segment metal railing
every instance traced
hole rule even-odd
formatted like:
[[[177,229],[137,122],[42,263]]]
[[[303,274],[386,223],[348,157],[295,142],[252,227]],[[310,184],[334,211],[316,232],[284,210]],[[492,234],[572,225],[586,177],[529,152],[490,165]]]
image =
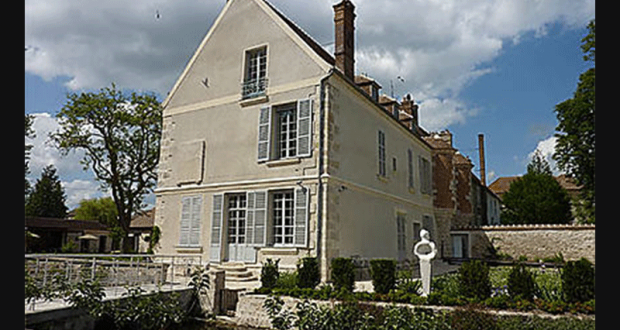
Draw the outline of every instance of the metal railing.
[[[104,287],[133,286],[147,284],[164,285],[168,284],[172,286],[176,284],[187,285],[192,270],[197,266],[202,266],[202,257],[195,255],[156,255],[134,254],[26,254],[25,258],[26,274],[39,285],[44,286],[60,276],[64,280],[69,284],[75,284],[85,279],[96,280]]]
[[[246,99],[260,96],[264,95],[267,86],[268,80],[267,78],[262,78],[258,79],[248,80],[242,83],[242,99]]]

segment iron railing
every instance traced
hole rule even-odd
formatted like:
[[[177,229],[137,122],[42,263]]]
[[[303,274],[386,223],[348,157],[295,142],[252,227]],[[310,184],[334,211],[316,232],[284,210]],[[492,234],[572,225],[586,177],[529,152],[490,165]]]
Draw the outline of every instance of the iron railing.
[[[134,254],[26,254],[25,259],[26,275],[39,286],[44,287],[59,277],[68,284],[75,284],[85,279],[96,280],[104,287],[137,286],[148,284],[154,284],[159,286],[168,285],[188,285],[191,273],[196,266],[202,266],[202,257],[194,255],[156,255]]]
[[[266,78],[261,78],[259,79],[247,80],[242,83],[242,99],[247,99],[251,98],[265,95],[265,91],[267,87],[268,79]]]

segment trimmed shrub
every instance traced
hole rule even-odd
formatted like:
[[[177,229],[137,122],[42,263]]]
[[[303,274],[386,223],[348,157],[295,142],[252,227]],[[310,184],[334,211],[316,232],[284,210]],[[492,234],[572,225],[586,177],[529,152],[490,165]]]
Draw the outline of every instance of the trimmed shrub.
[[[459,273],[458,277],[459,281],[459,293],[465,297],[477,299],[481,301],[491,296],[491,285],[489,277],[489,268],[487,264],[478,260],[473,260],[463,263],[459,269]]]
[[[472,305],[468,305],[461,308],[456,308],[452,315],[452,325],[451,329],[460,330],[476,330],[481,329],[490,330],[499,329],[497,325],[497,321],[495,317],[481,309],[480,306]]]
[[[305,257],[300,260],[301,264],[298,264],[297,271],[297,278],[298,282],[297,284],[299,288],[309,288],[313,289],[319,284],[320,280],[320,275],[319,266],[317,258],[313,257]]]
[[[508,291],[511,297],[515,299],[525,299],[531,301],[533,300],[535,294],[536,286],[532,273],[527,269],[525,265],[520,263],[514,265],[511,271],[508,276]]]
[[[375,292],[383,294],[387,294],[391,290],[395,288],[396,280],[396,261],[392,259],[375,259],[370,261],[370,271]]]
[[[351,258],[334,258],[331,262],[331,276],[335,291],[339,291],[343,288],[347,291],[352,292],[354,287],[354,266]]]
[[[274,263],[272,259],[267,259],[263,266],[261,270],[261,280],[262,288],[269,289],[273,289],[276,285],[277,281],[279,277],[278,267],[280,259],[277,259]]]
[[[594,277],[595,271],[591,262],[584,258],[579,259],[581,260],[567,262],[561,274],[562,284],[562,289],[566,301],[570,303],[575,302],[584,302],[593,299],[595,296],[595,288]]]

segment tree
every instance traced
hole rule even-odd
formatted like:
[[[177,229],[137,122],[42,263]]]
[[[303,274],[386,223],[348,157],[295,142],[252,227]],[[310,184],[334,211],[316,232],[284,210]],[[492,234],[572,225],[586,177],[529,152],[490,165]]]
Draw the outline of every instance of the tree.
[[[25,138],[33,138],[36,136],[32,126],[34,119],[33,115],[25,115]],[[29,168],[30,151],[33,146],[29,144],[25,144],[25,177],[29,174],[30,173]],[[25,197],[31,192],[31,187],[29,181],[25,178]]]
[[[595,67],[593,67],[580,75],[578,85],[573,97],[556,105],[555,110],[559,123],[556,129],[557,140],[554,158],[557,162],[558,168],[566,172],[568,176],[574,179],[575,183],[582,186],[581,193],[583,212],[586,216],[588,222],[594,222],[595,204]],[[593,19],[588,26],[589,34],[582,39],[583,43],[581,47],[584,53],[584,60],[595,62],[595,23]]]
[[[567,223],[571,220],[570,199],[567,193],[552,176],[550,166],[537,149],[532,160],[527,168],[527,173],[523,176],[512,182],[508,191],[504,194],[503,199],[504,208],[501,215],[502,221],[511,224],[518,224]]]
[[[118,226],[126,237],[129,231],[129,226],[133,215],[143,207],[142,202],[144,196],[152,191],[156,184],[156,168],[159,157],[159,145],[161,133],[162,109],[155,96],[149,93],[139,94],[134,92],[128,95],[118,90],[114,84],[110,88],[103,88],[97,93],[90,92],[77,94],[69,94],[67,102],[58,114],[61,129],[50,135],[61,152],[65,154],[72,150],[81,149],[86,153],[82,161],[85,170],[91,168],[103,189],[110,189],[118,214]],[[125,238],[122,248],[123,252],[130,252],[132,243]]]
[[[65,206],[66,196],[64,190],[58,177],[56,174],[56,169],[53,165],[49,165],[43,169],[41,177],[36,183],[33,190],[26,201],[25,210],[25,215],[28,216],[41,217],[64,218],[66,217],[68,209],[66,205]]]
[[[106,225],[112,226],[117,225],[117,219],[118,215],[116,205],[111,197],[106,197],[102,198],[98,198],[81,201],[79,206],[75,210],[75,214],[74,218],[77,220],[94,220]]]

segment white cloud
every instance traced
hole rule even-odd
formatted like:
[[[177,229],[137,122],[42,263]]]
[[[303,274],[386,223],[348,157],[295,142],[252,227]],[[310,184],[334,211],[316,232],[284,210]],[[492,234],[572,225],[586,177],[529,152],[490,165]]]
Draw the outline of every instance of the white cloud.
[[[49,134],[55,131],[60,127],[56,118],[47,113],[35,113],[32,127],[36,135],[33,139],[29,138],[25,139],[25,144],[29,144],[33,146],[30,152],[29,168],[30,172],[28,179],[33,187],[40,177],[43,168],[49,165],[54,165],[55,169],[67,196],[67,206],[71,209],[77,206],[82,199],[98,197],[101,193],[99,190],[99,185],[93,178],[91,171],[84,171],[80,161],[83,157],[83,152],[78,151],[72,152],[65,156],[61,155],[57,148],[52,145],[49,140]]]
[[[537,149],[539,150],[544,159],[548,162],[552,171],[553,175],[559,175],[565,173],[557,168],[555,160],[554,161],[552,157],[554,153],[557,140],[556,136],[552,136],[544,140],[539,141],[535,150],[529,153],[527,159],[528,163],[531,161]]]
[[[421,103],[434,106],[432,111],[436,118],[421,117],[420,122],[425,128],[433,130],[464,122],[477,113],[458,98],[463,88],[479,77],[493,71],[487,64],[499,55],[507,43],[518,43],[526,36],[539,37],[545,35],[551,25],[556,24],[569,28],[585,26],[594,16],[594,0],[528,0],[512,1],[490,0],[353,0],[356,7],[356,70],[372,76],[382,84],[386,94],[390,94],[390,80],[394,81],[395,94],[401,96],[409,92]],[[207,1],[139,0],[131,1],[59,0],[51,2],[44,0],[27,0],[25,7],[25,44],[31,49],[25,53],[25,70],[49,80],[60,75],[71,77],[67,85],[72,89],[98,89],[114,82],[121,87],[142,90],[152,90],[166,95],[226,1]],[[341,0],[301,1],[269,0],[272,4],[298,24],[318,42],[326,45],[333,41],[333,5]],[[396,83],[397,75],[405,78],[405,83]],[[155,17],[156,10],[161,14],[159,19]],[[432,112],[421,108],[422,113]]]

